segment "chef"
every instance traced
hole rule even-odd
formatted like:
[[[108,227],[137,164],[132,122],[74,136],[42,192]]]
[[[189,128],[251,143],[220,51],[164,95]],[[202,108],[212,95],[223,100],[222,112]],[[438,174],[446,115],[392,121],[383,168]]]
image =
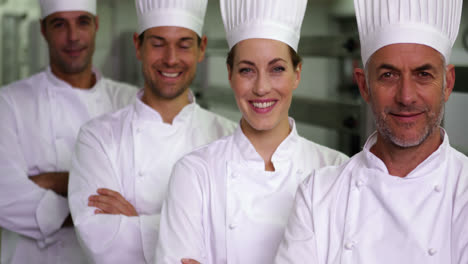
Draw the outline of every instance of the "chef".
[[[173,165],[184,154],[200,146],[231,133],[235,126],[233,122],[201,108],[196,102],[192,92],[189,88],[195,76],[197,64],[203,60],[208,39],[201,33],[208,0],[167,1],[163,0],[135,0],[139,23],[139,31],[133,35],[137,58],[142,62],[142,70],[145,82],[144,87],[133,104],[117,112],[105,115],[85,125],[80,132],[73,161],[70,182],[70,206],[80,242],[89,258],[95,263],[153,263],[157,240],[161,207],[166,194],[167,186]]]
[[[354,263],[358,264],[391,263],[452,263],[463,264],[468,263],[468,158],[450,146],[449,137],[441,125],[445,105],[454,87],[455,77],[454,66],[449,64],[451,50],[458,33],[463,0],[394,1],[390,0],[354,0],[360,36],[362,60],[366,68],[355,70],[355,76],[362,96],[373,112],[377,129],[368,139],[363,150],[341,166],[317,170],[300,186],[284,238],[276,258],[276,263]]]
[[[41,0],[41,31],[48,45],[50,65],[42,72],[20,81],[15,82],[0,89],[0,225],[3,229],[1,245],[1,263],[33,263],[42,264],[65,263],[84,263],[83,253],[80,248],[73,229],[67,199],[68,172],[70,168],[71,155],[80,126],[91,118],[122,107],[130,103],[137,92],[136,88],[104,78],[92,65],[98,22],[95,0]]]
[[[328,165],[339,164],[347,159],[345,155],[310,141],[298,135],[294,120],[288,116],[293,92],[299,85],[302,67],[301,59],[297,52],[301,25],[307,4],[306,0],[285,1],[281,0],[221,0],[220,5],[230,51],[227,60],[229,81],[242,115],[239,126],[231,136],[218,140],[183,157],[174,167],[161,218],[160,234],[155,263],[193,263],[190,259],[206,264],[229,263],[233,264],[272,263],[278,246],[282,238],[297,187],[312,170]]]

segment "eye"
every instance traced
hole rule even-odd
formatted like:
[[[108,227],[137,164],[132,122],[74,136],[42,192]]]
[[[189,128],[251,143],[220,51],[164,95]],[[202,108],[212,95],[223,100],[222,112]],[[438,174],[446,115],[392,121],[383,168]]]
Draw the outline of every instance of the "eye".
[[[284,72],[285,71],[285,67],[281,66],[277,66],[273,68],[273,72]]]
[[[55,28],[59,28],[63,26],[64,26],[64,22],[56,22],[52,24],[52,27]]]
[[[418,75],[419,77],[424,78],[431,78],[432,76],[430,73],[426,72],[419,72]]]
[[[151,42],[151,46],[154,47],[162,47],[163,45],[163,43],[161,42]]]
[[[381,77],[385,79],[386,79],[390,78],[394,76],[392,72],[386,72],[382,74]]]
[[[246,68],[241,68],[239,69],[239,73],[244,74],[248,74],[253,72],[253,69],[245,67]]]
[[[92,23],[88,20],[80,20],[79,23],[79,25],[83,26],[87,26],[91,24]]]

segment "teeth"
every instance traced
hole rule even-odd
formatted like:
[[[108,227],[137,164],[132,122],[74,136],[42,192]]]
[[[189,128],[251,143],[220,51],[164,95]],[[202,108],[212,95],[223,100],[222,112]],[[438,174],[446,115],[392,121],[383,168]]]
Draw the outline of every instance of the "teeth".
[[[162,75],[166,77],[173,78],[177,77],[179,74],[180,73],[171,73],[161,72]]]
[[[272,101],[269,101],[271,102],[254,102],[252,103],[254,107],[259,108],[266,108],[270,107],[276,102]]]

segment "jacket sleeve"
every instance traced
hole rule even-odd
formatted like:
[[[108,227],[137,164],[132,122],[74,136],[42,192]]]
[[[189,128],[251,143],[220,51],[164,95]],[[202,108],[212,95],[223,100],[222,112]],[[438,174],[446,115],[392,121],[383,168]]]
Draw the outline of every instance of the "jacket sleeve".
[[[5,229],[12,231],[36,240],[41,249],[53,243],[57,240],[57,233],[69,213],[68,204],[67,199],[50,190],[43,189],[29,179],[28,170],[28,166],[22,149],[22,144],[28,144],[28,139],[19,138],[18,118],[27,118],[23,116],[17,116],[12,103],[3,93],[0,97],[0,119],[2,123],[0,131],[0,226]]]
[[[156,253],[156,264],[167,264],[180,263],[182,258],[187,258],[196,260],[201,263],[208,264],[203,234],[203,196],[200,179],[201,171],[199,165],[188,161],[186,157],[175,164],[169,184],[168,193],[162,209],[159,237]]]
[[[311,177],[299,186],[296,196],[294,206],[290,216],[288,222],[283,239],[279,247],[275,260],[275,264],[312,263],[318,263],[316,247],[316,239],[314,231],[312,210],[311,203],[311,181],[314,179]]]
[[[117,176],[112,160],[110,146],[105,144],[103,138],[108,141],[112,135],[102,134],[104,129],[100,127],[93,128],[89,125],[84,125],[80,131],[72,160],[72,168],[70,173],[69,190],[69,204],[78,238],[81,245],[88,257],[95,263],[145,263],[142,241],[140,217],[129,217],[122,215],[94,214],[96,208],[88,206],[88,196],[95,194],[98,188],[107,188],[119,192],[126,199],[124,190]]]

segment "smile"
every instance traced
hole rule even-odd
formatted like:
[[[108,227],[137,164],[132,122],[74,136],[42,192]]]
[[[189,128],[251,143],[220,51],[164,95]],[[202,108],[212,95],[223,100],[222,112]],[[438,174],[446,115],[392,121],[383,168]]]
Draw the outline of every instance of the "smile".
[[[278,101],[276,100],[257,100],[253,101],[249,101],[250,104],[252,108],[256,113],[263,114],[270,112],[275,106]]]
[[[419,113],[391,113],[389,114],[395,117],[395,118],[401,122],[412,122],[416,121],[419,117],[423,115],[423,113],[421,112]]]
[[[181,75],[181,72],[171,73],[159,71],[162,76],[170,78],[176,78]]]
[[[276,103],[275,101],[271,101],[269,102],[252,102],[252,104],[255,108],[259,108],[262,109],[270,107]]]

